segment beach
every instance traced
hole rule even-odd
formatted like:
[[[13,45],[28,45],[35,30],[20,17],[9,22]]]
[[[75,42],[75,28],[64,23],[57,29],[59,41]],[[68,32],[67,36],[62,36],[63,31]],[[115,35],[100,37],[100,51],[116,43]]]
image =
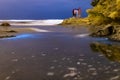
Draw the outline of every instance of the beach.
[[[101,46],[107,48],[107,44],[108,45],[112,44],[115,46],[112,48],[115,48],[120,44],[116,42],[112,42],[105,38],[94,38],[89,36],[89,30],[85,27],[76,28],[70,27],[64,27],[60,25],[55,25],[57,26],[13,26],[13,29],[18,30],[17,32],[21,32],[15,37],[5,38],[1,38],[0,41],[0,65],[1,63],[0,70],[0,79],[3,80],[69,80],[82,80],[100,80],[119,79],[120,67],[119,69],[120,64],[117,62],[119,62],[119,58],[116,60],[109,59],[109,55],[108,58],[105,53],[101,52],[100,51],[99,46]],[[108,46],[108,49],[106,49],[107,53],[108,53],[112,50]],[[119,47],[118,46],[118,51],[119,51]],[[114,55],[113,58],[115,57]],[[108,51],[109,48],[109,52]]]

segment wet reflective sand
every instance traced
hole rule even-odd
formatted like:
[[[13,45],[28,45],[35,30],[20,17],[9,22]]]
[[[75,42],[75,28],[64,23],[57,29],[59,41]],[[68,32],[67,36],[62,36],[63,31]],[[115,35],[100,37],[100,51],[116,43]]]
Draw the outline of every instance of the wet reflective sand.
[[[51,32],[41,32],[29,33],[19,34],[17,37],[4,39],[0,39],[0,80],[120,80],[120,65],[119,61],[120,47],[119,48],[120,44],[119,42],[112,42],[105,38],[94,38],[90,37],[86,34],[89,34],[85,28],[78,29],[64,28],[59,26],[43,27],[38,26],[37,28],[38,28],[50,31]]]

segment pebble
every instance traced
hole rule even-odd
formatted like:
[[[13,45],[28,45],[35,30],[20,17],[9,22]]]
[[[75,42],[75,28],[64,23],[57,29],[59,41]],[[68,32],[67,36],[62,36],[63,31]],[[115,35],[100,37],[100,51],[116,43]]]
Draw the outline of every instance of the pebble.
[[[17,59],[12,59],[13,62],[17,62],[19,60]]]
[[[54,72],[48,72],[47,75],[49,76],[53,76],[54,74]]]
[[[93,76],[97,75],[97,72],[93,72],[92,74]]]
[[[97,56],[102,57],[104,56],[101,54]]]
[[[12,74],[16,73],[14,72],[16,71],[12,71]]]
[[[93,65],[88,65],[88,67],[93,67]]]
[[[73,77],[77,75],[77,73],[73,72],[71,73],[66,74],[65,73],[64,78],[69,77]]]
[[[95,68],[89,68],[89,70],[93,71],[97,69]]]
[[[87,65],[87,63],[80,63],[83,65]]]
[[[15,54],[15,52],[11,52],[11,54]]]
[[[76,71],[77,69],[73,67],[69,67],[68,70]]]
[[[32,58],[35,58],[35,56],[32,56]]]
[[[115,69],[112,71],[117,72],[119,71],[119,69]]]
[[[109,79],[111,80],[118,80],[118,79],[120,76],[115,76],[111,78]]]
[[[50,69],[55,69],[55,66],[51,66]]]
[[[84,59],[79,59],[79,61],[84,61]]]
[[[53,60],[53,62],[57,62],[57,60]]]
[[[7,80],[11,79],[10,78],[10,76],[8,76],[4,79]]]
[[[80,65],[80,62],[77,62],[77,65]]]
[[[45,56],[47,55],[43,53],[40,55]]]
[[[60,48],[55,48],[53,49],[58,50]]]
[[[66,58],[64,58],[66,57],[62,58],[63,62]]]

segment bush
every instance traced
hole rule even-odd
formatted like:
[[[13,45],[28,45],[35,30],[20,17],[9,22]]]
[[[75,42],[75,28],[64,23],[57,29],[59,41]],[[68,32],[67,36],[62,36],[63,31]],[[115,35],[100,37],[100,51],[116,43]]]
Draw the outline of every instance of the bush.
[[[99,0],[93,0],[91,3],[92,6],[96,6],[98,4]]]

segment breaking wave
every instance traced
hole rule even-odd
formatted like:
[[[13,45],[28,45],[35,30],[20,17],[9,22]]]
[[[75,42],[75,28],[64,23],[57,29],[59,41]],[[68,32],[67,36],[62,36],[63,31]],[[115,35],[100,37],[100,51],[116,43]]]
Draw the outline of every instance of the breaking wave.
[[[63,20],[61,19],[48,19],[46,20],[0,20],[0,23],[4,22],[8,22],[12,25],[23,26],[21,25],[26,26],[40,25],[44,26],[51,25],[57,25],[63,22]]]
[[[89,33],[84,33],[86,34],[79,34],[74,37],[77,37],[83,38],[89,36]]]

